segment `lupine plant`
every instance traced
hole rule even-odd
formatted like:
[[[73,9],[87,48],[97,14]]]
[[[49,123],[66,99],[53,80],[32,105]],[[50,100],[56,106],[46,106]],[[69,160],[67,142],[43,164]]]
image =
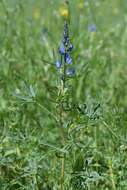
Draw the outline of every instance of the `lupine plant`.
[[[71,88],[73,88],[69,83],[69,79],[76,77],[76,74],[73,62],[73,58],[71,55],[73,48],[73,46],[70,40],[68,24],[67,19],[64,23],[64,26],[63,37],[60,43],[60,45],[58,49],[58,59],[57,59],[55,64],[59,74],[59,87],[57,99],[57,105],[56,105],[58,113],[58,121],[61,133],[62,145],[64,150],[67,152],[63,154],[61,158],[61,190],[65,189],[64,188],[64,173],[66,157],[66,153],[71,155],[71,151],[73,150],[72,146],[76,146],[79,148],[83,147],[84,142],[83,141],[83,137],[82,135],[82,140],[78,142],[76,138],[75,137],[76,133],[80,133],[84,131],[85,124],[87,127],[87,123],[91,121],[94,126],[94,121],[98,119],[99,117],[99,113],[97,113],[100,106],[100,104],[95,105],[91,108],[85,104],[79,104],[79,102],[76,103],[72,96],[73,96],[71,92]],[[72,174],[77,174],[75,173],[79,172],[79,167],[82,171],[83,170],[84,164],[84,159],[81,155],[80,152],[77,157],[77,159],[73,166],[74,173]],[[73,185],[77,188],[82,188],[87,186],[87,181],[86,179],[89,178],[87,173],[85,170],[86,174],[86,178],[83,183],[79,185],[78,184],[80,180],[80,179],[74,177],[69,183]],[[99,174],[98,176],[96,172],[94,173],[96,176],[98,180],[99,178]]]
[[[64,113],[64,103],[68,101],[67,99],[68,95],[68,86],[66,82],[67,82],[68,77],[71,77],[75,75],[75,69],[69,66],[73,64],[73,61],[71,55],[71,51],[73,50],[73,46],[70,41],[68,25],[67,21],[65,21],[64,26],[63,37],[61,41],[60,46],[58,49],[59,57],[58,55],[59,59],[56,62],[56,66],[60,73],[59,78],[60,76],[59,82],[60,80],[58,95],[57,100],[58,98],[58,104],[59,120],[60,127],[63,141],[63,142],[65,146],[66,139],[65,139],[66,137],[64,133],[64,124],[65,124],[63,115]],[[64,170],[65,154],[64,154],[62,159],[61,170],[61,190],[65,189],[64,188]]]

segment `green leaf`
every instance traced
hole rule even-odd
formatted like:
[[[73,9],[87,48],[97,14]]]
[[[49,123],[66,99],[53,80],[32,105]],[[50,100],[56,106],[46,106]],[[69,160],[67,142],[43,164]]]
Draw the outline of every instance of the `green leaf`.
[[[81,171],[83,170],[84,166],[84,158],[82,154],[78,155],[78,156],[74,164],[74,169],[73,167],[74,172]]]

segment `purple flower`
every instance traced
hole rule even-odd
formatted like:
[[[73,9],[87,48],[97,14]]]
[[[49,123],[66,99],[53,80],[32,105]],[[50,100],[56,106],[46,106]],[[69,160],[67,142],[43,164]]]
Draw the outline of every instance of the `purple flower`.
[[[62,63],[58,60],[57,59],[56,63],[55,63],[57,68],[60,69],[62,65]]]

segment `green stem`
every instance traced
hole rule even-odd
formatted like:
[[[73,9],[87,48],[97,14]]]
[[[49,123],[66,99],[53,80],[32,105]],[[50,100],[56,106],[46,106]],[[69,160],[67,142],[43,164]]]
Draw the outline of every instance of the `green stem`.
[[[62,101],[61,101],[63,98],[64,96],[66,84],[66,61],[64,60],[63,68],[62,72],[63,70],[63,77],[61,81],[60,94],[62,98],[62,99],[61,98],[60,100],[60,108],[59,119],[61,132],[63,144],[65,144],[66,140],[65,139],[65,133],[63,127],[63,108]],[[65,153],[64,155],[61,159],[61,190],[64,190],[64,179],[65,163]]]
[[[64,190],[64,176],[65,162],[65,154],[61,160],[61,190]]]
[[[56,118],[52,112],[51,112],[45,107],[41,104],[35,101],[36,105],[37,105],[42,109],[47,112],[51,117],[52,115],[52,118],[56,121],[57,121],[58,124],[58,119]]]
[[[112,166],[111,160],[109,160],[108,163],[109,167],[110,177],[112,185],[113,190],[116,190],[115,179]]]
[[[119,138],[112,130],[104,120],[103,123],[104,125],[112,135],[118,140]]]

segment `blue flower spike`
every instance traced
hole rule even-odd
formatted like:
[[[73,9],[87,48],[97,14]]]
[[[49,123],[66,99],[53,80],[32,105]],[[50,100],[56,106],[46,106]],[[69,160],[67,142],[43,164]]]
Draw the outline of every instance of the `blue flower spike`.
[[[67,64],[68,65],[71,65],[73,62],[73,60],[71,56],[71,52],[73,49],[73,45],[70,40],[69,33],[68,25],[67,21],[65,21],[64,26],[63,36],[59,47],[59,58],[56,62],[55,65],[56,63],[56,68],[58,69],[62,68],[60,67],[66,68],[66,73],[64,73],[63,77],[64,79],[62,80],[65,80],[65,76],[68,75],[68,76],[73,75],[74,75],[75,71],[75,70],[71,68],[72,69],[68,68]]]

